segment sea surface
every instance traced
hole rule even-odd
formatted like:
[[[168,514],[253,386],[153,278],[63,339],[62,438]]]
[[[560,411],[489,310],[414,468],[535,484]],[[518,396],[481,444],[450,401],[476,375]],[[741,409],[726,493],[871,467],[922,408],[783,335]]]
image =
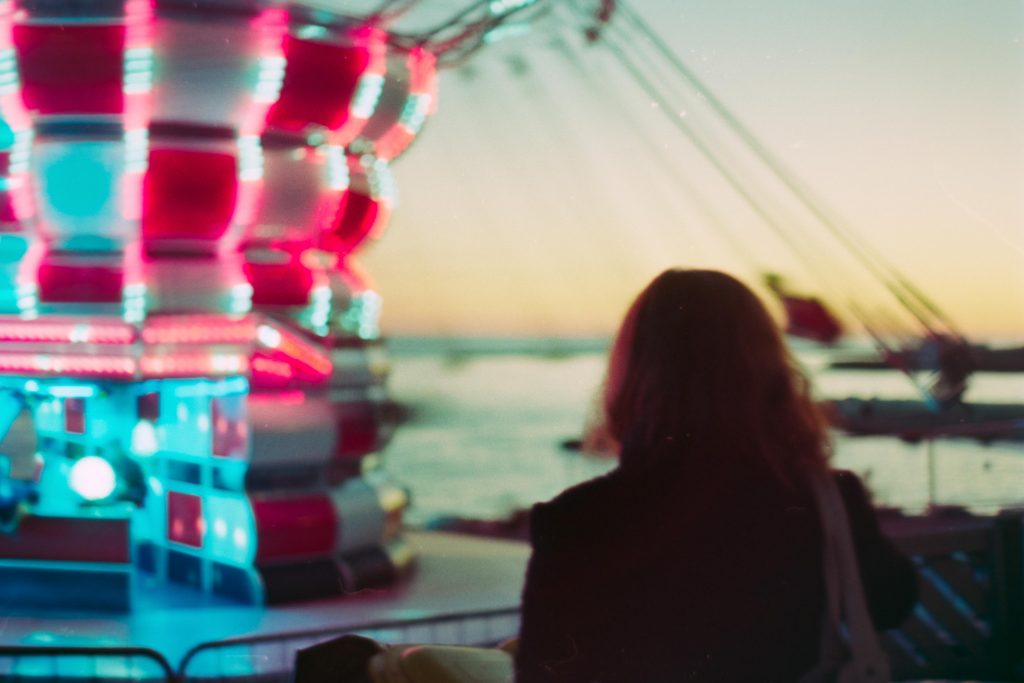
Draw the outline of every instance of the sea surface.
[[[560,444],[568,438],[578,438],[604,372],[605,355],[602,343],[563,345],[524,341],[490,345],[422,343],[406,340],[393,345],[391,395],[410,410],[410,419],[400,427],[384,454],[386,468],[412,492],[412,505],[406,520],[413,525],[427,525],[441,518],[502,519],[535,502],[549,499],[567,487],[607,471],[615,462],[564,450]],[[911,444],[892,438],[834,435],[834,465],[861,473],[875,496],[875,503],[917,513],[931,504],[963,506],[978,513],[991,513],[1003,507],[1024,507],[1024,442],[1005,442],[986,445],[970,440],[938,440]],[[797,352],[821,397],[914,398],[917,392],[906,378],[894,371],[838,371],[825,369],[826,357],[818,350]],[[980,374],[973,377],[968,399],[998,402],[1024,402],[1024,374]]]

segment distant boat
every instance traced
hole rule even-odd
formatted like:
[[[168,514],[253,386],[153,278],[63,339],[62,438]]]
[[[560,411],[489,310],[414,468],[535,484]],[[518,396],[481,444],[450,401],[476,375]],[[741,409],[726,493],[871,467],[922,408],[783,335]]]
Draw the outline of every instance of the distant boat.
[[[1003,373],[1024,372],[1024,346],[1006,347],[995,347],[979,344],[969,344],[968,350],[973,370],[979,372],[996,372]],[[857,354],[844,354],[833,359],[827,366],[831,369],[858,370],[893,369],[893,362],[878,352],[865,352]],[[934,362],[928,349],[919,345],[893,352],[899,359],[901,366],[911,370],[926,370],[934,368]]]
[[[832,413],[833,425],[852,435],[869,436],[892,436],[911,441],[942,437],[959,437],[987,441],[1024,440],[1024,405],[1001,403],[959,403],[937,412],[925,402],[917,400],[905,400],[848,398],[825,402]]]

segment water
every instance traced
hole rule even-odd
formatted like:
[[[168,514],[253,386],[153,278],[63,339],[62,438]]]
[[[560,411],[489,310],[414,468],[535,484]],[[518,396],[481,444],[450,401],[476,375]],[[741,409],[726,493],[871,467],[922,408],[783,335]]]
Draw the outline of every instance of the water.
[[[579,435],[604,367],[604,354],[594,351],[565,355],[509,354],[452,356],[441,352],[409,353],[397,352],[390,389],[395,398],[414,409],[414,417],[399,430],[386,453],[386,467],[413,492],[413,504],[407,520],[416,526],[447,515],[496,520],[611,468],[614,462],[563,451],[559,442]],[[910,444],[892,438],[836,436],[835,465],[861,473],[880,504],[918,512],[930,503],[962,505],[981,514],[1024,503],[1024,443],[1000,443],[987,446],[963,439]],[[810,351],[801,355],[822,396],[913,397],[915,392],[906,379],[893,372],[824,371],[822,357]],[[1008,402],[1024,400],[1024,375],[980,375],[972,382],[971,399]]]

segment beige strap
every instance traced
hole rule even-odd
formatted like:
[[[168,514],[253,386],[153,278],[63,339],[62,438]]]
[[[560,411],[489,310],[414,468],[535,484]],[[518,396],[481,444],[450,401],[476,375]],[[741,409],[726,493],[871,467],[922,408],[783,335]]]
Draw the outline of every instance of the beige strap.
[[[842,623],[846,623],[853,676],[859,681],[890,681],[888,658],[882,649],[867,606],[846,509],[832,473],[826,472],[813,478],[813,487],[820,513],[824,543],[824,565],[828,619],[837,627]]]

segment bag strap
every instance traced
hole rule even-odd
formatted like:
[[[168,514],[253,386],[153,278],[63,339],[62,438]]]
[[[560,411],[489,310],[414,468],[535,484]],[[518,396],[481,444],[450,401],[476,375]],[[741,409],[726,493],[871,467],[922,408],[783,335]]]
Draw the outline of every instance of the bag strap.
[[[837,626],[845,621],[847,627],[849,648],[852,662],[861,679],[867,681],[889,681],[889,672],[887,656],[882,649],[867,606],[846,509],[831,471],[827,471],[812,478],[813,488],[818,505],[823,533],[826,597],[829,620]]]

